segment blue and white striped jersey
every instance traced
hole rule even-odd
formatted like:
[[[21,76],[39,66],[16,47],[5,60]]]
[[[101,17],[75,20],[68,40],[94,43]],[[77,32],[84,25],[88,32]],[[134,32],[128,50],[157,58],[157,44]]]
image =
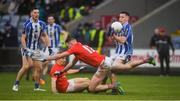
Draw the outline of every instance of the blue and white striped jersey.
[[[123,23],[123,27],[120,33],[116,33],[116,35],[121,36],[125,36],[127,39],[125,43],[124,44],[120,43],[117,41],[116,42],[116,50],[115,51],[116,55],[123,56],[125,55],[126,56],[130,55],[130,57],[133,53],[133,49],[132,45],[133,41],[133,34],[131,25],[129,23],[125,23],[124,25]]]
[[[63,30],[61,26],[57,24],[54,23],[52,26],[48,25],[46,27],[46,31],[49,37],[50,43],[51,43],[51,47],[54,48],[60,47],[60,34]]]
[[[33,22],[31,17],[30,19],[29,19],[24,23],[23,27],[24,29],[22,34],[26,34],[26,45],[29,49],[34,50],[36,50],[40,48],[40,40],[41,34],[45,32],[45,27],[46,25],[43,21],[39,20],[37,22]]]

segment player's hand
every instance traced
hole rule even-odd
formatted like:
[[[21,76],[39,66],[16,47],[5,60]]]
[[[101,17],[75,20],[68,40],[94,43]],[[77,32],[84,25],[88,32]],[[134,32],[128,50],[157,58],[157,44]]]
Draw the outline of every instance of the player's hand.
[[[48,47],[49,55],[52,55],[53,53],[53,51],[51,47]]]
[[[33,53],[31,51],[29,48],[24,48],[23,51],[25,55],[31,57]]]
[[[53,75],[55,76],[59,76],[60,75],[64,73],[60,71],[56,71]]]
[[[85,66],[81,66],[79,69],[79,71],[81,71],[85,69],[86,67]]]

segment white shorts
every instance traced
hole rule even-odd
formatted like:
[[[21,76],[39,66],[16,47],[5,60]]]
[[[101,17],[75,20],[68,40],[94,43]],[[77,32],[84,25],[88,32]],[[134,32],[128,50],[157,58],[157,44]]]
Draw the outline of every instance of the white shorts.
[[[113,61],[110,57],[105,57],[105,58],[103,62],[100,66],[101,66],[100,69],[101,67],[105,69],[110,69],[112,67]]]
[[[95,74],[95,75],[99,75],[104,72],[110,71],[110,69],[112,69],[113,60],[109,57],[105,57],[105,59],[104,60],[98,68]]]
[[[74,88],[75,84],[74,79],[70,79],[69,81],[68,79],[69,84],[67,89],[66,92],[73,92],[75,90],[75,86]]]

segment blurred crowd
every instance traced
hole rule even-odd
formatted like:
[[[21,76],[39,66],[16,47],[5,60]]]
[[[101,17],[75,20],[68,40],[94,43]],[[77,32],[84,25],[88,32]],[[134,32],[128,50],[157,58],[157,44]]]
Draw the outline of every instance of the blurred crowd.
[[[25,15],[29,14],[30,10],[35,7],[39,9],[40,11],[40,19],[45,21],[46,17],[50,14],[54,14],[58,16],[60,16],[62,22],[67,22],[71,20],[80,18],[82,16],[88,15],[94,7],[103,1],[104,0],[1,0],[0,3],[0,13],[1,15],[6,14],[14,15],[15,14]]]
[[[92,23],[90,22],[84,22],[86,23],[82,23],[78,25],[75,31],[73,31],[72,36],[78,40],[78,41],[82,43],[90,46],[95,48],[100,53],[102,52],[102,48],[105,44],[107,37],[105,36],[107,36],[106,32],[102,27],[101,23],[99,22]]]
[[[64,29],[66,29],[63,25],[72,20],[78,19],[89,14],[93,9],[96,6],[102,2],[102,0],[58,0],[1,0],[0,3],[0,18],[1,18],[8,15],[9,18],[5,17],[5,19],[8,21],[2,21],[2,19],[0,19],[1,23],[0,38],[0,47],[16,47],[19,45],[18,40],[18,34],[20,34],[22,25],[21,23],[25,23],[24,22],[27,18],[24,20],[18,20],[20,21],[17,27],[12,25],[12,20],[14,20],[15,15],[21,16],[20,18],[25,15],[25,16],[29,15],[31,9],[35,7],[39,9],[40,13],[40,20],[46,21],[48,15],[55,15],[56,23],[60,24]],[[4,23],[1,22],[6,22]]]
[[[14,19],[13,15],[18,15],[22,16],[25,15],[29,15],[30,10],[35,7],[39,8],[40,14],[40,19],[46,22],[47,16],[51,14],[55,16],[56,22],[56,23],[60,24],[64,29],[67,29],[63,26],[70,21],[81,18],[83,16],[89,15],[93,10],[93,8],[102,2],[104,0],[1,0],[0,3],[0,15],[3,16],[8,15],[12,18],[10,20]],[[102,26],[100,22],[84,22],[86,23],[82,23],[77,26],[76,30],[73,31],[72,36],[76,38],[79,41],[92,47],[96,48],[100,51],[103,50],[99,47],[108,46],[112,46],[112,40],[110,40],[106,37],[108,32],[108,28],[104,28],[104,26]],[[9,22],[11,21],[6,21],[3,25],[3,30],[0,30],[0,47],[16,47],[19,45],[18,40],[18,35],[20,31],[21,28],[14,26]],[[175,37],[173,40],[174,45],[175,43],[175,48],[180,48],[179,43],[179,37]],[[136,16],[132,16],[130,19],[130,23],[132,23],[136,22],[139,18]],[[21,25],[19,22],[19,26],[21,27]],[[22,22],[24,23],[23,19]]]
[[[18,47],[18,33],[17,28],[16,28],[10,24],[9,20],[8,22],[6,22],[4,26],[4,30],[2,31],[0,31],[0,47]]]

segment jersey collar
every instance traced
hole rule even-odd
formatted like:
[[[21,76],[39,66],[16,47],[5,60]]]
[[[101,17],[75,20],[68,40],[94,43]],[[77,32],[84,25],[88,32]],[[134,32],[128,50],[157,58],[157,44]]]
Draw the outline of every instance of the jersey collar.
[[[30,22],[34,23],[38,23],[39,21],[39,20],[36,22],[33,21],[32,16],[30,19]]]

